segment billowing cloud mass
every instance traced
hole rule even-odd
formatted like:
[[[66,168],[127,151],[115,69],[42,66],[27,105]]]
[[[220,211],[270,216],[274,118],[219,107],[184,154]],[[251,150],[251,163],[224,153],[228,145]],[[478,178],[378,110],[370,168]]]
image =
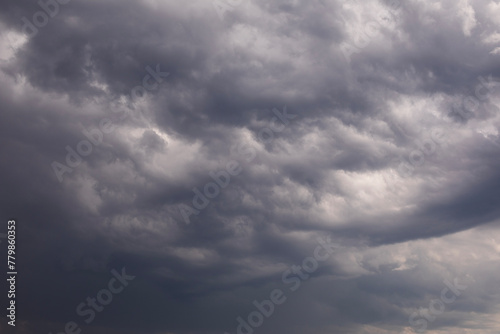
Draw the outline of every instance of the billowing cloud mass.
[[[272,333],[345,334],[460,333],[495,334],[500,332],[500,133],[500,3],[496,0],[189,0],[96,0],[0,1],[0,158],[2,233],[7,233],[7,220],[16,219],[17,279],[15,329],[2,314],[1,333],[175,334]],[[2,258],[6,258],[6,241],[2,239]]]

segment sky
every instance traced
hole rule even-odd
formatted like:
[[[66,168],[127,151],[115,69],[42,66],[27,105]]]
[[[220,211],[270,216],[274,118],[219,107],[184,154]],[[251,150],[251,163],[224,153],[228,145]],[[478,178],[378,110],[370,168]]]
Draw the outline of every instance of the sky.
[[[15,322],[8,318],[7,281],[1,283],[3,311],[0,332],[24,334],[268,334],[272,333],[307,334],[496,334],[500,332],[500,107],[500,2],[496,0],[189,0],[39,0],[1,0],[0,5],[0,231],[1,267],[7,271],[8,220],[16,220]]]

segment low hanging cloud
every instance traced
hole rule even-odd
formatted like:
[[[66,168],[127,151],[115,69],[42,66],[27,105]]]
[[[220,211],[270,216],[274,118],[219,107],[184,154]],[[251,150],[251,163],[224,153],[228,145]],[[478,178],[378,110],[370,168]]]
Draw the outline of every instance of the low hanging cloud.
[[[3,220],[16,219],[19,263],[16,328],[0,321],[0,332],[56,333],[81,329],[83,333],[209,334],[214,333],[498,333],[498,286],[500,195],[500,66],[500,5],[496,1],[344,0],[227,0],[182,2],[171,0],[125,1],[42,0],[38,2],[5,0],[0,5],[0,134]],[[122,268],[135,279],[107,305],[104,289]],[[96,316],[90,323],[76,311],[82,300]]]

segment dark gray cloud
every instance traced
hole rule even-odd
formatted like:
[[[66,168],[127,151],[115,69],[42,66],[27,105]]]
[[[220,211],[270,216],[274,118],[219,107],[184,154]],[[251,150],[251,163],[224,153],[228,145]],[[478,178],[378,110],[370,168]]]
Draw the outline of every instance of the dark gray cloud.
[[[410,333],[425,329],[429,333],[497,333],[499,240],[499,161],[500,5],[495,1],[381,1],[257,1],[99,1],[41,1],[54,15],[45,14],[37,2],[7,0],[0,3],[0,135],[2,188],[0,210],[4,221],[14,218],[18,221],[18,304],[17,333],[61,332],[69,321],[77,322],[83,333],[149,333],[154,334],[237,333],[238,316],[246,320],[255,309],[252,301],[269,299],[273,290],[280,289],[286,298],[254,333]],[[108,286],[113,271],[123,268],[136,278],[87,325],[76,307]],[[339,247],[303,280],[298,273],[285,279],[287,270],[315,255],[318,239],[330,237]],[[456,278],[464,286],[449,304],[441,294]],[[4,322],[0,323],[2,333],[14,330]],[[293,280],[301,281],[300,289],[292,292]],[[443,312],[430,312],[443,304]]]

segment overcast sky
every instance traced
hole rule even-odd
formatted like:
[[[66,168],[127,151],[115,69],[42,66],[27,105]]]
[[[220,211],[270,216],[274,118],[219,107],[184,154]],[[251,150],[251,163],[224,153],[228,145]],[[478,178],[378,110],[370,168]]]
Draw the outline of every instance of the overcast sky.
[[[464,333],[498,334],[500,330],[500,107],[500,2],[496,0],[186,0],[58,0],[1,0],[0,5],[0,134],[1,216],[0,233],[7,233],[7,219],[17,219],[17,318],[15,331],[2,313],[0,332],[26,334],[81,334],[276,334],[357,334]],[[86,299],[98,296],[101,306],[89,306]],[[6,257],[6,241],[1,242],[2,258]]]

